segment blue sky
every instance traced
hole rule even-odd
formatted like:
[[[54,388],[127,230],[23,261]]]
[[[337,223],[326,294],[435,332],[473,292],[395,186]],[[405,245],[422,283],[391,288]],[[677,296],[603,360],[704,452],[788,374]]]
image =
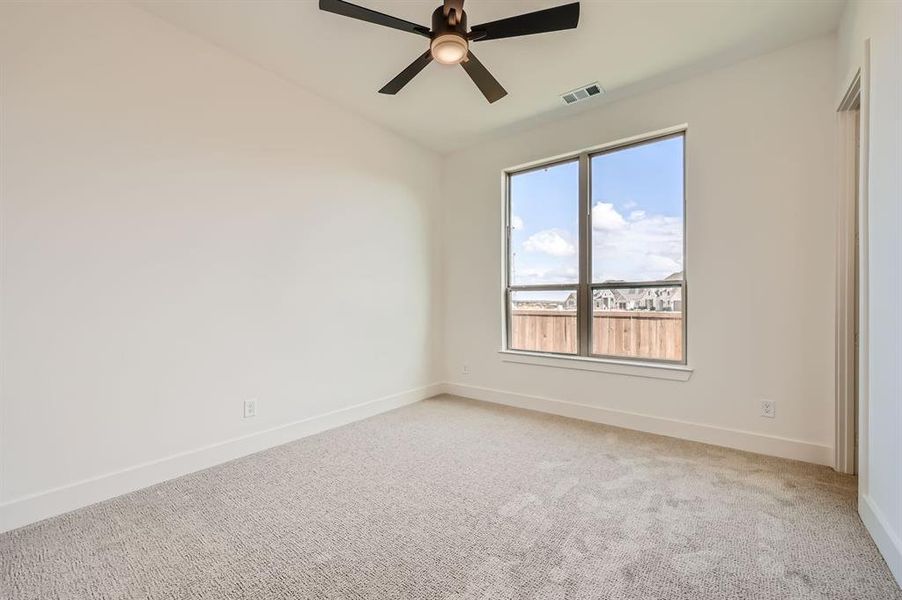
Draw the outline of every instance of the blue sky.
[[[632,147],[595,157],[592,161],[592,196],[593,204],[598,201],[613,202],[622,215],[634,210],[633,202],[640,204],[640,208],[648,213],[682,217],[683,171],[682,165],[683,137],[674,137],[662,141]]]
[[[597,282],[613,279],[636,281],[663,279],[682,268],[683,192],[683,137],[675,137],[596,156],[591,161],[593,242],[593,279]],[[576,283],[578,263],[577,240],[578,218],[578,163],[574,161],[511,177],[511,220],[512,284]]]

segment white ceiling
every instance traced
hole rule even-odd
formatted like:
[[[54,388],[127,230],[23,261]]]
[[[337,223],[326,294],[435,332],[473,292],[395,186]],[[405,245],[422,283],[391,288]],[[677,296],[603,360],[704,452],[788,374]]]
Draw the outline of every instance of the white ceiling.
[[[203,0],[151,0],[136,3],[172,24],[198,35],[347,108],[439,152],[448,152],[477,142],[485,136],[522,128],[544,120],[567,116],[629,92],[705,69],[727,64],[835,30],[845,0],[757,0],[665,1],[582,0],[580,26],[575,30],[476,43],[471,48],[508,91],[510,95],[490,106],[460,67],[432,63],[395,97],[376,92],[429,46],[426,38],[320,11],[315,0],[231,0],[227,2]],[[470,25],[567,3],[563,0],[467,0],[465,7]],[[432,12],[441,0],[356,0],[358,4],[428,26]],[[597,80],[609,93],[566,108],[558,98],[561,93]]]

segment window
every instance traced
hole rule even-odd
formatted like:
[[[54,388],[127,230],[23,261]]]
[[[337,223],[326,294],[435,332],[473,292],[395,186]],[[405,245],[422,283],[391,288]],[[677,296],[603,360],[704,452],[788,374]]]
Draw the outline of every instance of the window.
[[[571,158],[507,174],[506,227],[507,269],[506,294],[507,350],[599,358],[686,363],[686,281],[684,269],[684,131],[679,132],[593,152],[584,152]]]

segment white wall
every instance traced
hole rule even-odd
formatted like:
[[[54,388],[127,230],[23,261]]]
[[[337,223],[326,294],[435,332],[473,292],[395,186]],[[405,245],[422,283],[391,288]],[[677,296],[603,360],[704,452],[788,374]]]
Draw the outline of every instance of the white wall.
[[[752,450],[827,463],[832,459],[834,399],[833,360],[835,199],[834,188],[834,37],[819,39],[615,103],[538,129],[452,154],[444,166],[444,261],[446,294],[444,374],[460,393]],[[504,168],[672,126],[687,123],[688,364],[695,370],[688,383],[502,362],[498,353],[501,336],[501,173]],[[777,400],[777,419],[759,417],[759,398]],[[469,363],[471,374],[462,374],[462,364]]]
[[[863,206],[865,227],[862,316],[860,419],[860,461],[859,512],[897,578],[902,584],[902,426],[902,320],[898,300],[902,295],[902,133],[902,2],[851,2],[847,7],[839,30],[835,97],[838,101],[847,88],[856,71],[861,70],[865,78],[862,113],[866,122],[866,201]],[[866,69],[866,43],[869,47],[870,69]]]
[[[267,445],[277,438],[206,454],[202,460],[177,455],[174,466],[161,467],[150,462],[386,396],[409,402],[429,393],[419,389],[434,381],[437,263],[434,204],[440,158],[214,46],[179,31],[138,9],[115,3],[71,4],[5,5],[0,9],[0,79],[2,292],[2,407],[0,411],[0,507],[6,528]],[[242,401],[259,398],[259,417],[242,420]],[[137,466],[142,474],[110,479],[101,477]]]

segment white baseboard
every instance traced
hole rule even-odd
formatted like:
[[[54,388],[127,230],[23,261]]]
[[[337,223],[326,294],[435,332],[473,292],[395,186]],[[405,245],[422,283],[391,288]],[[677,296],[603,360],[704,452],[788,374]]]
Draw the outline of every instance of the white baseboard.
[[[566,401],[533,396],[493,389],[453,383],[446,383],[441,387],[445,393],[490,402],[625,428],[773,456],[830,466],[833,460],[833,448],[810,442],[721,427],[598,407]]]
[[[60,514],[247,455],[413,403],[441,393],[441,385],[433,384],[351,406],[203,447],[143,463],[124,469],[9,501],[0,505],[0,533]]]
[[[858,506],[859,514],[864,524],[877,546],[898,584],[902,587],[902,541],[889,525],[883,513],[869,495],[859,495],[859,501]]]

